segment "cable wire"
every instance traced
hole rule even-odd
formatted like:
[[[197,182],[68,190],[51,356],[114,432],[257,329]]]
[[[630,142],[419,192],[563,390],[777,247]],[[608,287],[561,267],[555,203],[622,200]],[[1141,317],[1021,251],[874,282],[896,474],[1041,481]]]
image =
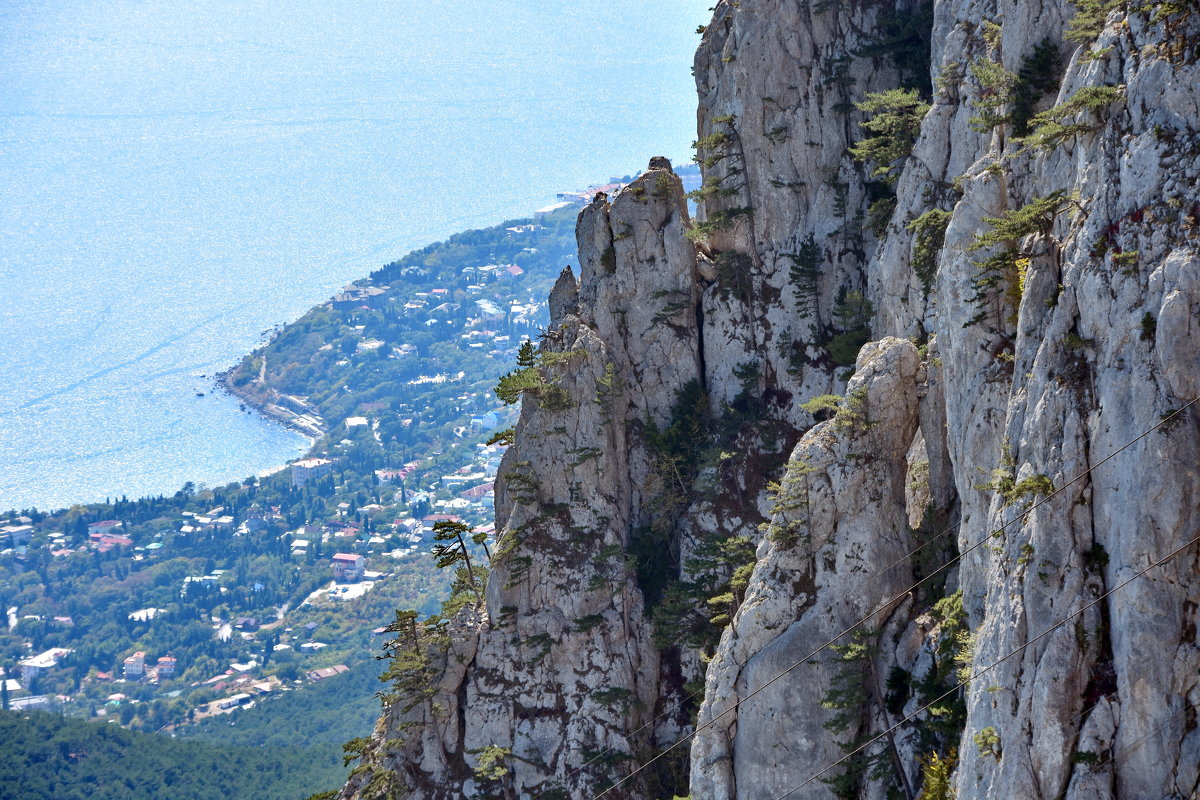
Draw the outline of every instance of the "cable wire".
[[[826,766],[775,800],[782,800],[863,751],[881,739],[893,733],[900,727],[928,709],[966,686],[970,683],[1050,634],[1081,614],[1092,608],[1116,592],[1144,575],[1151,570],[1167,562],[1192,545],[1200,541],[1200,533],[1170,553],[1136,573],[1132,576],[1040,633],[1036,636],[985,667],[971,674],[968,678],[946,692],[907,716],[899,722],[872,738],[857,748],[836,761]]]
[[[707,722],[688,733],[614,784],[591,799],[596,800],[625,783],[636,775],[740,706],[805,662],[809,661],[848,634],[856,630],[882,611],[892,608],[896,603],[1002,532],[1014,522],[1024,519],[1034,511],[1049,502],[1060,493],[1159,428],[1168,424],[1200,400],[1198,395],[1180,408],[1163,416],[1156,424],[1037,501],[1024,511],[984,537],[905,590],[899,593],[839,633],[744,697],[739,699]],[[859,586],[860,590],[925,547],[958,528],[950,526],[911,552],[874,573]],[[564,780],[572,778],[615,748],[611,747],[570,773]],[[666,716],[662,714],[633,731],[632,736]],[[536,800],[560,782],[555,781],[531,800]],[[703,694],[701,689],[687,699]]]

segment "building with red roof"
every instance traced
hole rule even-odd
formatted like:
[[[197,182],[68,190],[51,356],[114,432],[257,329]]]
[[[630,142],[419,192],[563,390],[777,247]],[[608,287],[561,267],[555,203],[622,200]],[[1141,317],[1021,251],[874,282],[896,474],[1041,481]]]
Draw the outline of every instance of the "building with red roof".
[[[361,580],[365,571],[365,557],[359,554],[337,553],[332,558],[332,567],[335,581],[344,581],[349,582]]]

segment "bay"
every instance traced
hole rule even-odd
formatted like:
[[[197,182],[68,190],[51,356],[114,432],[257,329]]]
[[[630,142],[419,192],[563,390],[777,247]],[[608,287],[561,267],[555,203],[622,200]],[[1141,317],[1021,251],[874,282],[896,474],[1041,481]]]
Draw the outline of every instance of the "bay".
[[[47,2],[11,0],[0,6],[0,416],[0,508],[50,508],[113,497],[172,492],[187,480],[212,484],[245,477],[302,453],[306,440],[250,413],[212,388],[211,377],[254,346],[269,328],[296,317],[357,277],[411,249],[463,229],[518,216],[553,201],[555,193],[643,169],[651,155],[686,156],[695,125],[691,54],[708,7],[685,0],[587,2],[583,0],[429,0],[420,4],[395,0],[246,0]]]

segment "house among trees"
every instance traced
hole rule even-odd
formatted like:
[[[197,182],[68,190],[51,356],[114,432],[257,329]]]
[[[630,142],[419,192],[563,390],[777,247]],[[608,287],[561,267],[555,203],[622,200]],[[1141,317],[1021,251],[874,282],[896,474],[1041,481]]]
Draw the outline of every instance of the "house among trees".
[[[484,414],[477,416],[473,416],[470,421],[471,430],[480,432],[493,430],[498,426],[500,421],[498,416],[495,411],[489,411]]]
[[[126,680],[141,680],[145,675],[145,652],[139,651],[124,659],[123,672]]]
[[[89,537],[93,537],[99,534],[110,534],[114,533],[116,529],[123,527],[123,522],[116,520],[104,520],[88,524],[87,531]]]
[[[174,677],[176,666],[176,659],[171,656],[168,655],[157,658],[156,671],[157,680],[162,681]]]
[[[254,532],[260,531],[266,529],[268,525],[263,508],[255,501],[250,507],[246,518],[243,523],[247,531]]]
[[[294,487],[301,487],[312,481],[318,480],[331,470],[332,463],[329,459],[315,458],[309,458],[292,463],[292,482]]]
[[[365,557],[359,554],[337,553],[332,558],[332,567],[335,581],[353,582],[361,579],[365,570]]]
[[[22,680],[27,684],[42,672],[56,667],[60,661],[74,651],[69,649],[53,648],[35,656],[22,660],[18,664],[21,669]]]
[[[338,675],[349,671],[349,668],[344,664],[338,664],[331,667],[317,669],[306,673],[306,677],[313,682]]]
[[[107,552],[117,546],[123,546],[128,547],[133,545],[133,541],[130,537],[111,533],[95,532],[89,534],[89,541],[91,546],[98,551],[102,553]],[[115,529],[109,528],[110,531]]]
[[[223,509],[218,509],[206,515],[197,515],[195,518],[195,529],[202,532],[221,533],[230,533],[234,528],[234,518],[229,515],[222,515],[218,516]]]
[[[13,547],[18,547],[28,545],[32,537],[34,530],[33,526],[28,524],[20,524],[16,525],[5,525],[0,528],[0,545],[10,545]]]
[[[387,290],[374,286],[359,286],[349,285],[341,292],[333,296],[330,302],[330,306],[335,309],[344,310],[361,307],[366,307],[374,309],[381,309],[386,305],[387,295]]]

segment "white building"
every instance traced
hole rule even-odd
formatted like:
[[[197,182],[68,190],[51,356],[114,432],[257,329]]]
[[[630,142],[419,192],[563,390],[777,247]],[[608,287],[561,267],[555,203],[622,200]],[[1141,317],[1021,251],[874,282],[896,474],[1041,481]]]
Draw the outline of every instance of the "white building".
[[[309,458],[292,463],[292,482],[294,487],[301,487],[322,477],[332,469],[332,461],[320,458]]]
[[[124,660],[123,668],[125,680],[141,680],[145,675],[145,653],[140,650]]]
[[[55,648],[47,650],[42,653],[18,662],[21,670],[22,679],[26,684],[42,672],[57,666],[59,662],[73,651],[69,649]]]

